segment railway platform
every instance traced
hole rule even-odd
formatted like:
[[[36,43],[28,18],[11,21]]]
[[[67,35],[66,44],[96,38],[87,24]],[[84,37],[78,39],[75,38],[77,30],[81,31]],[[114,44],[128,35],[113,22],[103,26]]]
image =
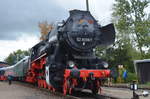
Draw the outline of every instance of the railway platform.
[[[116,99],[131,99],[133,96],[133,91],[128,88],[122,88],[108,87],[103,87],[102,90],[104,91],[101,93],[107,96],[110,96],[115,98],[116,96]],[[150,92],[150,90],[144,90],[140,89],[135,92],[139,95],[142,95],[143,90],[144,91],[146,91]],[[139,99],[150,99],[150,96],[146,97],[142,96],[139,96]]]

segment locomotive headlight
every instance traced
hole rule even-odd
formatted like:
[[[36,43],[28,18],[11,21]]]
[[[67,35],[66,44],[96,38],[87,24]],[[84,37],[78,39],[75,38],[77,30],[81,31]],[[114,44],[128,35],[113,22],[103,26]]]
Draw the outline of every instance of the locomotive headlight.
[[[109,66],[107,62],[103,62],[102,65],[103,63],[104,68],[108,68]]]
[[[72,61],[69,61],[68,64],[70,68],[73,68],[75,65],[76,64]]]

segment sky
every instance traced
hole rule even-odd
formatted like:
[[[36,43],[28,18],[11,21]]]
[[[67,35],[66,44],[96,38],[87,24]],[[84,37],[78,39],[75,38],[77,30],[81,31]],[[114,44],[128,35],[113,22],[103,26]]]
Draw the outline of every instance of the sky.
[[[77,9],[84,10],[86,9],[85,2],[87,0],[0,0],[0,61],[3,61],[10,53],[19,49],[26,50],[30,48],[39,42],[40,32],[38,25],[39,22],[47,21],[49,23],[61,22],[62,20],[66,20],[69,15],[68,11],[70,10]],[[90,10],[94,17],[98,20],[101,25],[105,25],[109,23],[110,23],[112,10],[112,6],[114,2],[114,0],[89,0],[90,6]]]

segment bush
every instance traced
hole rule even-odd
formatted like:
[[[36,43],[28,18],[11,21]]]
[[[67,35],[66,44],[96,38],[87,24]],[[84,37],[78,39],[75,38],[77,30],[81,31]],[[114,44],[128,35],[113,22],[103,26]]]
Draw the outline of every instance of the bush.
[[[128,72],[127,82],[129,83],[133,81],[134,80],[138,80],[137,75],[134,73]]]
[[[150,82],[147,82],[146,85],[150,86]]]

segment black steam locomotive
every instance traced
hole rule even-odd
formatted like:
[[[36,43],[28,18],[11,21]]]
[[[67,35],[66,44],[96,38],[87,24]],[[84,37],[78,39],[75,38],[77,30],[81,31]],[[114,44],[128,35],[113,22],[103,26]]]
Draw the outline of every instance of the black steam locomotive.
[[[100,80],[109,76],[110,75],[104,72],[107,70],[108,66],[107,62],[103,61],[99,58],[95,56],[94,52],[94,48],[97,46],[105,46],[109,45],[113,43],[115,39],[115,32],[113,24],[110,24],[106,26],[102,27],[98,24],[97,20],[93,17],[89,11],[72,10],[68,19],[60,24],[55,25],[51,32],[47,35],[46,40],[44,40],[39,43],[32,48],[31,55],[31,61],[33,61],[38,58],[42,55],[44,54],[46,55],[46,59],[45,68],[42,70],[45,71],[45,77],[42,78],[47,80],[45,81],[50,85],[57,89],[61,89],[64,87],[67,87],[67,85],[65,86],[65,79],[76,79],[76,83],[70,80],[67,80],[67,84],[72,82],[75,86],[70,88],[84,88],[91,89],[91,85],[96,87],[92,87],[93,94],[98,92],[98,90],[96,85],[96,81],[100,81]],[[88,76],[83,76],[83,74],[87,75]],[[62,89],[66,90],[67,88]],[[69,75],[67,76],[64,75]]]

